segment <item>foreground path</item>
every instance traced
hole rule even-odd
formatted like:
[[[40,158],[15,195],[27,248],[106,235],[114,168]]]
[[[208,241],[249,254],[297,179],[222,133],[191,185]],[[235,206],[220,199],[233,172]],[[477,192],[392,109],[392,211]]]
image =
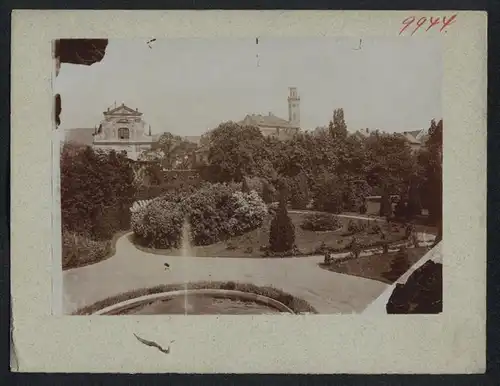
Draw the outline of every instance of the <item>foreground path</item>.
[[[323,256],[292,258],[203,258],[154,255],[139,250],[130,242],[130,233],[118,239],[114,256],[99,263],[63,272],[63,313],[69,313],[100,300],[131,290],[155,286],[160,284],[181,283],[189,281],[240,281],[262,286],[273,286],[307,301],[321,313],[360,313],[386,289],[389,285],[373,280],[331,272],[318,267],[318,263],[323,261]],[[171,265],[169,270],[164,269],[164,263]]]

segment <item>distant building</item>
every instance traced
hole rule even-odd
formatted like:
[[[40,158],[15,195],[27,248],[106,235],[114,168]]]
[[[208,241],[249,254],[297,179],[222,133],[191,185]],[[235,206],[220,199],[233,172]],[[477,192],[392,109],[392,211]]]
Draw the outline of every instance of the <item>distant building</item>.
[[[247,115],[242,121],[238,122],[241,125],[258,126],[264,136],[270,136],[284,140],[293,137],[300,129],[300,98],[295,87],[289,87],[288,106],[288,120],[276,116],[271,112],[266,115],[259,115],[255,114]]]
[[[400,134],[405,138],[405,139],[409,145],[412,150],[413,151],[417,151],[424,147],[428,138],[427,131],[423,129],[417,129],[419,130],[407,131],[406,131]]]
[[[406,131],[393,134],[399,135],[404,138],[410,147],[412,151],[417,151],[421,149],[425,146],[428,136],[426,129],[417,129],[419,130]],[[364,139],[368,137],[373,133],[378,131],[382,134],[388,134],[383,131],[377,130],[371,130],[367,128],[366,129],[358,130],[352,135],[360,139]]]
[[[143,119],[143,113],[128,107],[122,103],[122,105],[112,109],[108,108],[107,111],[103,112],[104,118],[95,132],[93,139],[92,146],[96,149],[114,150],[118,152],[125,151],[130,159],[137,160],[140,154],[145,150],[150,150],[155,138],[151,134],[151,125],[148,126]]]

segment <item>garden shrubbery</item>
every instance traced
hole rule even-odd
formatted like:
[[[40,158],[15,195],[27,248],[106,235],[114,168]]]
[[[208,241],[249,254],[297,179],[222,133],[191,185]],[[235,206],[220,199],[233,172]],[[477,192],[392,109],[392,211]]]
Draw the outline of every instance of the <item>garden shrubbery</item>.
[[[244,233],[261,226],[267,213],[267,207],[256,191],[246,193],[239,191],[235,185],[221,184],[206,184],[196,192],[180,200],[169,195],[154,199],[151,203],[132,214],[132,228],[139,242],[146,246],[158,248],[170,248],[179,246],[184,219],[188,218],[191,228],[192,242],[196,245],[208,245]]]
[[[108,255],[111,249],[111,241],[107,240],[103,241],[98,241],[90,239],[89,237],[68,231],[63,231],[62,236],[62,268],[67,269],[85,265],[100,261],[106,256]]]
[[[355,222],[357,221],[349,220],[347,227],[347,234],[353,235],[362,232],[367,228],[368,224],[367,222],[361,221]]]
[[[83,147],[70,144],[64,144],[60,159],[61,173],[61,214],[63,245],[62,250],[63,268],[70,268],[98,261],[104,258],[108,253],[111,238],[119,231],[128,229],[130,224],[130,213],[129,209],[135,198],[136,190],[131,162],[124,154],[115,152],[96,151],[89,147]]]
[[[337,217],[336,216],[324,213],[316,213],[307,215],[301,225],[301,228],[305,230],[316,231],[330,231],[337,230],[341,225]]]

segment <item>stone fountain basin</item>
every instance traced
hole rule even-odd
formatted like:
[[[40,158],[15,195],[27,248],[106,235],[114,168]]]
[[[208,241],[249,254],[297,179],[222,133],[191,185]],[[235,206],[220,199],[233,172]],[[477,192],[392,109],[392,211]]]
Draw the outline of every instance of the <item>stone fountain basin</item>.
[[[167,301],[186,296],[201,296],[251,302],[263,305],[283,313],[296,314],[291,308],[276,300],[262,295],[234,290],[212,289],[191,289],[187,290],[181,290],[165,292],[147,295],[135,298],[106,307],[93,313],[93,315],[113,315],[126,314],[126,311],[157,301]]]

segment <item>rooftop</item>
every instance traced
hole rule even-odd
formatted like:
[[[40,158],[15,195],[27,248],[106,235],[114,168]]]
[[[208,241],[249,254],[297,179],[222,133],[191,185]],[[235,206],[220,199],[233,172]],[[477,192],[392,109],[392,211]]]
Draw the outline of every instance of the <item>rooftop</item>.
[[[269,127],[295,128],[298,127],[286,120],[276,116],[270,112],[268,115],[252,114],[247,115],[242,121],[238,122],[239,124]]]

